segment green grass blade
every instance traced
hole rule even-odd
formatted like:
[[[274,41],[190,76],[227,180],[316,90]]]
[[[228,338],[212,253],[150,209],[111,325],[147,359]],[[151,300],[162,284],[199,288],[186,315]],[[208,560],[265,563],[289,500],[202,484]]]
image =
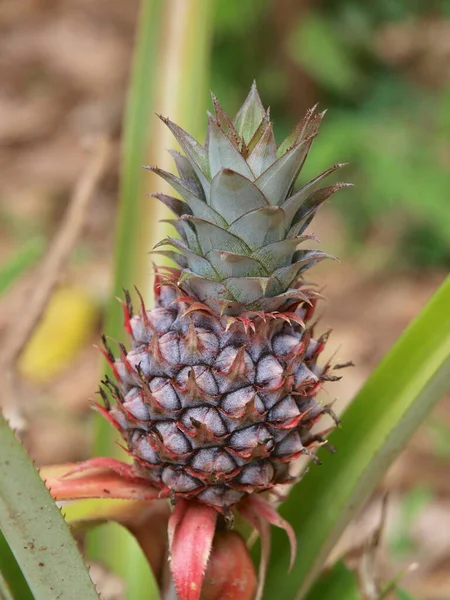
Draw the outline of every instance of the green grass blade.
[[[19,600],[34,600],[32,593],[14,556],[2,532],[0,530],[0,597],[5,596]]]
[[[42,238],[33,238],[26,243],[10,258],[1,265],[0,266],[0,294],[7,290],[8,287],[13,284],[15,280],[19,278],[26,270],[35,264],[42,255],[44,250],[44,244]]]
[[[280,512],[294,527],[298,541],[298,555],[291,573],[287,576],[288,554],[288,543],[277,531],[273,531],[273,553],[266,586],[266,598],[280,597],[290,600],[301,589],[302,598],[320,572],[327,556],[347,524],[366,500],[388,467],[432,408],[450,386],[450,278],[448,278],[417,318],[411,324],[365,384],[343,416],[342,428],[333,432],[329,439],[337,449],[336,455],[329,455],[323,449],[318,453],[324,464],[320,467],[312,466],[311,470],[292,491],[289,498],[280,508]]]
[[[86,567],[68,527],[31,461],[4,419],[0,414],[0,446],[2,450],[0,460],[0,527],[21,569],[36,600],[56,600],[62,598],[69,600],[98,600],[98,596],[91,581]]]

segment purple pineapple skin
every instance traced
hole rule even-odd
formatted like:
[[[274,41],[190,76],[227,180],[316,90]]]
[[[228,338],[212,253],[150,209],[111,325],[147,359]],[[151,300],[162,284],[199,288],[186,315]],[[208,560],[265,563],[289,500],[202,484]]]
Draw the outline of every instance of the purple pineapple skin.
[[[310,434],[311,427],[329,409],[314,398],[323,381],[336,378],[328,373],[330,365],[318,366],[317,358],[324,346],[325,336],[316,341],[309,330],[298,323],[312,319],[313,307],[301,302],[295,312],[299,322],[291,319],[288,323],[280,314],[255,317],[250,328],[241,320],[219,315],[205,305],[195,302],[190,305],[174,282],[169,279],[157,285],[157,306],[148,312],[142,302],[140,313],[133,316],[131,303],[124,304],[126,328],[131,338],[131,349],[127,354],[122,346],[121,359],[114,359],[108,346],[107,351],[117,383],[106,377],[104,384],[116,401],[113,406],[106,402],[109,417],[120,431],[135,461],[135,470],[172,497],[194,498],[225,512],[248,494],[269,490],[275,485],[290,482],[289,464],[318,443],[317,437]]]

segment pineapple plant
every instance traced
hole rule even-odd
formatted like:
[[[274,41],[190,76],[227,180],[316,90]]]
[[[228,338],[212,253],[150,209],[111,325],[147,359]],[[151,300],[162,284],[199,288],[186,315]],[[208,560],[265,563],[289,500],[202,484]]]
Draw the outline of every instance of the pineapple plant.
[[[41,469],[40,474],[54,499],[61,502],[92,498],[125,499],[130,502],[65,506],[70,524],[85,527],[112,520],[124,525],[136,537],[154,574],[161,597],[185,600],[214,600],[221,598],[261,600],[269,555],[269,523],[285,529],[291,541],[291,566],[297,540],[308,540],[308,552],[301,555],[290,578],[280,580],[277,565],[269,571],[268,594],[304,595],[324,564],[329,545],[352,515],[348,508],[360,506],[391,460],[445,388],[448,371],[448,329],[440,327],[448,312],[448,281],[375,373],[346,413],[347,428],[360,432],[344,448],[338,460],[326,461],[324,478],[318,470],[291,494],[282,511],[296,529],[280,516],[266,494],[295,481],[293,461],[326,441],[311,428],[325,412],[334,417],[331,407],[318,402],[316,395],[324,382],[336,379],[331,363],[318,360],[328,336],[315,337],[313,315],[320,294],[305,278],[305,272],[328,254],[300,246],[314,237],[304,232],[322,203],[345,184],[320,187],[324,178],[342,165],[335,165],[295,191],[293,187],[324,115],[312,110],[277,149],[270,121],[254,86],[234,120],[229,119],[213,96],[215,114],[211,117],[204,147],[165,118],[185,154],[173,153],[179,177],[152,167],[155,172],[171,183],[182,199],[154,194],[176,214],[172,223],[180,237],[163,239],[158,250],[174,260],[178,268],[158,268],[155,285],[156,307],[148,311],[140,295],[140,308],[135,315],[128,292],[122,305],[131,348],[120,345],[120,358],[115,358],[105,336],[103,350],[116,380],[106,375],[101,393],[105,403],[97,408],[121,433],[134,463],[130,464],[106,457]],[[11,508],[0,519],[16,551],[33,549],[30,532],[41,538],[32,501],[17,513],[17,472],[27,475],[32,500],[39,497],[40,510],[51,499],[47,493],[38,497],[37,475],[5,422],[0,420],[7,455],[0,465],[6,473],[3,498]],[[237,512],[259,532],[262,545],[258,579],[239,523],[235,531],[229,531]],[[49,594],[47,572],[23,558],[33,589]],[[46,560],[52,564],[56,595],[63,580],[59,552],[48,550]],[[96,596],[84,570],[83,595]],[[287,552],[277,543],[278,564]],[[71,542],[57,536],[59,550]],[[68,595],[73,593],[73,580],[68,578]],[[58,526],[58,511],[52,521]]]
[[[313,312],[320,293],[304,279],[306,271],[329,255],[320,250],[302,248],[314,236],[305,232],[321,204],[346,183],[320,187],[325,178],[343,165],[335,165],[294,191],[295,184],[324,114],[312,108],[277,149],[269,111],[264,109],[255,84],[233,121],[213,95],[214,115],[210,115],[204,147],[166,117],[159,117],[170,129],[184,154],[172,152],[178,176],[154,167],[147,167],[168,182],[182,199],[158,193],[150,194],[170,208],[176,218],[170,221],[179,236],[162,240],[157,251],[172,259],[178,268],[158,268],[155,283],[156,307],[148,311],[141,297],[140,308],[135,315],[128,292],[123,303],[125,327],[132,341],[129,351],[120,344],[120,357],[116,359],[104,336],[104,352],[116,380],[106,377],[101,392],[105,405],[99,408],[122,435],[134,462],[134,473],[160,490],[160,496],[199,501],[231,519],[232,508],[249,496],[292,482],[291,462],[325,441],[310,430],[325,412],[334,416],[330,406],[323,405],[315,398],[323,383],[337,378],[330,363],[321,364],[318,360],[328,336],[314,337]]]

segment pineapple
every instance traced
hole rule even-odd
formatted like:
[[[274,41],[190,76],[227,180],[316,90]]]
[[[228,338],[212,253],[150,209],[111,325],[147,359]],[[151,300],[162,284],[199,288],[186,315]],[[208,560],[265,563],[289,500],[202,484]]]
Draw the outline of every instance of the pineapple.
[[[317,362],[328,335],[314,339],[311,321],[319,293],[302,278],[307,270],[329,255],[321,251],[301,248],[313,235],[304,233],[322,203],[345,184],[320,187],[325,178],[343,165],[337,164],[294,191],[294,186],[324,114],[311,110],[277,149],[268,109],[264,110],[255,85],[234,119],[230,119],[213,95],[214,116],[209,116],[208,132],[204,147],[168,119],[160,117],[173,134],[184,154],[172,152],[179,177],[155,167],[147,167],[171,185],[181,199],[162,194],[151,194],[173,211],[177,219],[170,221],[180,236],[163,240],[158,251],[171,258],[179,267],[158,269],[155,286],[156,307],[148,311],[141,298],[140,310],[134,315],[128,293],[124,303],[125,327],[131,338],[131,350],[120,345],[121,357],[115,359],[105,338],[105,353],[117,381],[105,377],[102,395],[105,402],[104,413],[124,437],[138,477],[144,478],[174,501],[180,498],[198,501],[226,515],[247,496],[291,482],[290,463],[303,454],[309,454],[320,438],[311,434],[311,426],[329,409],[315,398],[324,381],[337,379],[328,363],[322,366]],[[112,406],[108,396],[112,395],[116,402]]]

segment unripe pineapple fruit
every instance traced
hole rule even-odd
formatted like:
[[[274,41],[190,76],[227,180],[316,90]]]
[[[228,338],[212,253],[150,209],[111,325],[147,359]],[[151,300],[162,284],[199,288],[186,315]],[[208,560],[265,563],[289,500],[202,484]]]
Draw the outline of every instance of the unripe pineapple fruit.
[[[312,110],[277,149],[270,119],[254,85],[234,120],[230,119],[213,96],[215,114],[210,118],[204,147],[171,121],[163,118],[185,154],[172,153],[179,176],[149,166],[169,183],[182,199],[154,193],[177,217],[172,222],[180,237],[164,239],[158,246],[171,246],[173,250],[161,250],[178,264],[178,269],[159,269],[155,284],[156,308],[147,310],[142,299],[140,309],[135,315],[128,297],[124,305],[126,329],[131,338],[131,350],[121,347],[121,359],[115,359],[105,341],[107,356],[117,381],[106,378],[104,383],[116,401],[112,407],[104,390],[107,416],[120,431],[135,462],[136,472],[161,490],[162,495],[195,499],[225,513],[248,494],[265,491],[291,480],[290,463],[317,444],[317,437],[310,434],[311,427],[329,408],[317,401],[316,395],[324,381],[336,379],[329,364],[320,365],[318,359],[327,338],[314,339],[311,321],[318,294],[303,278],[306,271],[328,255],[321,251],[302,248],[313,236],[304,233],[321,204],[345,183],[320,188],[323,180],[342,165],[332,167],[295,191],[294,186],[324,114]]]

